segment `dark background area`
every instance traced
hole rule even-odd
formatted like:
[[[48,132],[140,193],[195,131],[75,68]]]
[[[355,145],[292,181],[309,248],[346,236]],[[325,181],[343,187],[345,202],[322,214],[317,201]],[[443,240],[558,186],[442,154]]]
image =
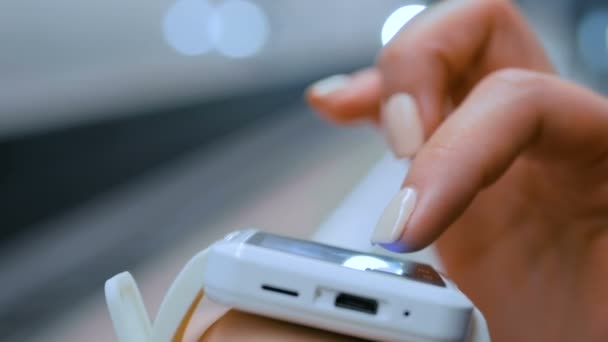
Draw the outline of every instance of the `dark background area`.
[[[302,94],[307,81],[277,89],[264,89],[235,97],[216,99],[204,103],[185,105],[178,108],[165,108],[143,113],[133,113],[113,119],[12,138],[0,142],[0,159],[4,165],[0,170],[0,198],[2,237],[1,242],[5,243],[17,234],[22,233],[52,216],[75,207],[113,187],[120,185],[135,177],[142,176],[146,171],[175,159],[192,150],[226,137],[263,118],[279,114],[281,108],[303,102]]]

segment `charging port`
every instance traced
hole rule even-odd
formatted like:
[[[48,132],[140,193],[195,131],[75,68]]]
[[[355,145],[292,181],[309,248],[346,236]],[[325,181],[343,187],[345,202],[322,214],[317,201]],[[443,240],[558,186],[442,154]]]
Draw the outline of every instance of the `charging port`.
[[[335,306],[338,307],[351,310],[365,313],[375,315],[377,312],[378,307],[378,303],[376,300],[368,298],[356,296],[350,294],[340,293],[336,298],[335,302]]]

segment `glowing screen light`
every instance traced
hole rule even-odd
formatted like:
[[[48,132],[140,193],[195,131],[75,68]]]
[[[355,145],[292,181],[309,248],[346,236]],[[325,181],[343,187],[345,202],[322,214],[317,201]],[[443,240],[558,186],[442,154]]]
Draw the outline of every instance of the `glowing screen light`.
[[[359,255],[351,257],[344,262],[343,266],[350,268],[361,270],[385,268],[389,268],[391,266],[387,262],[375,257],[363,255]]]
[[[398,32],[403,26],[417,15],[423,11],[427,7],[424,5],[417,4],[415,5],[407,5],[399,8],[392,13],[386,20],[382,28],[381,35],[381,40],[383,45],[386,45]]]

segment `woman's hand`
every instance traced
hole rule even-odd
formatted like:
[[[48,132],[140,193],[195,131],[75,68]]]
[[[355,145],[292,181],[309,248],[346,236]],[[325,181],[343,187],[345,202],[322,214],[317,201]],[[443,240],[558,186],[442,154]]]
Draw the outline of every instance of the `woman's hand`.
[[[371,118],[382,126],[395,153],[401,157],[415,157],[402,191],[380,221],[373,239],[397,251],[417,250],[438,239],[438,247],[449,274],[480,308],[487,318],[493,341],[608,341],[608,100],[588,90],[561,80],[552,74],[552,68],[542,49],[518,12],[508,1],[492,0],[445,1],[416,18],[390,42],[380,55],[378,65],[347,77],[334,78],[311,87],[308,94],[310,102],[329,119],[340,122]]]

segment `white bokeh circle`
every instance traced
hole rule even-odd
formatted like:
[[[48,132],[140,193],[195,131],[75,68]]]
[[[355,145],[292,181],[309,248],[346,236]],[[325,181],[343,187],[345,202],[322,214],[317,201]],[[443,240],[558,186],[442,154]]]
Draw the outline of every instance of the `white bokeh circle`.
[[[240,0],[229,0],[222,3],[215,9],[211,25],[212,39],[214,43],[214,47],[222,54],[228,57],[237,58],[249,57],[258,53],[267,40],[269,33],[268,20],[263,10],[258,6],[250,1]]]
[[[178,52],[184,55],[191,56],[200,55],[209,52],[213,47],[213,42],[209,30],[209,24],[214,10],[207,0],[177,0],[168,10],[164,16],[163,25],[163,33],[167,43]]]
[[[382,45],[386,45],[399,31],[403,26],[417,15],[423,11],[427,7],[425,5],[417,4],[413,4],[409,5],[406,5],[395,10],[386,20],[382,28],[381,35],[381,39]]]

